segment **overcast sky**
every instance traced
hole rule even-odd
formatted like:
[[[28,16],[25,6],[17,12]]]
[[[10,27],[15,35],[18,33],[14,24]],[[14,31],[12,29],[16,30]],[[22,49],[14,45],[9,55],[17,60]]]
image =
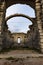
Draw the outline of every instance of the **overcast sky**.
[[[27,32],[29,29],[29,25],[32,25],[32,22],[26,18],[24,17],[14,17],[10,19],[7,21],[8,28],[9,26],[8,31],[9,29],[12,33],[16,32],[20,33],[18,32],[22,32],[27,33]],[[17,5],[13,5],[8,8],[7,7],[6,13],[6,17],[7,17],[13,14],[17,13],[21,14],[19,13],[27,15],[34,18],[35,16],[35,12],[30,6],[23,4],[25,5],[21,4],[15,4]]]

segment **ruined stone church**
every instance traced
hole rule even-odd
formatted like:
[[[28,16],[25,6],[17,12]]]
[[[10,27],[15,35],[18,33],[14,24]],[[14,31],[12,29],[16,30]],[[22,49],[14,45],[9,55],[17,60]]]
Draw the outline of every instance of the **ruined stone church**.
[[[32,46],[37,49],[39,49],[43,54],[43,0],[0,0],[0,49],[4,46],[2,45],[6,46],[4,45],[8,43],[12,44],[14,41],[13,37],[11,35],[10,31],[8,31],[8,27],[6,23],[6,21],[13,17],[16,17],[21,16],[26,18],[32,21],[33,24],[29,26],[30,30],[30,31],[27,32],[27,42],[24,43],[28,46]],[[10,6],[14,4],[18,4],[16,3],[25,4],[26,4],[32,7],[35,11],[35,13],[36,17],[34,18],[28,16],[23,14],[15,14],[6,18],[5,19],[6,13],[6,9]],[[18,37],[18,41],[19,39],[18,43],[20,43],[20,37]]]

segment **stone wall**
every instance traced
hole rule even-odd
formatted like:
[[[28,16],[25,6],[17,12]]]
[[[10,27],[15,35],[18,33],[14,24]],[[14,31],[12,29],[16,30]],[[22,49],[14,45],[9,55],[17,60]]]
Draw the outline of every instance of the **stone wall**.
[[[14,39],[14,44],[20,45],[24,45],[27,40],[27,34],[23,33],[12,33],[13,41]],[[20,43],[18,43],[18,38],[20,38]]]
[[[35,7],[36,5],[36,11],[37,23],[39,34],[40,38],[39,42],[40,46],[40,49],[43,53],[43,34],[42,23],[42,18],[41,17],[43,14],[41,16],[41,11],[42,13],[41,8],[42,10],[41,5],[41,1],[40,0],[36,0],[35,4],[36,3]]]
[[[5,17],[4,18],[5,12],[5,2],[0,2],[0,49],[2,45],[2,40],[3,36],[2,34],[3,28],[2,30],[3,26],[4,19]]]

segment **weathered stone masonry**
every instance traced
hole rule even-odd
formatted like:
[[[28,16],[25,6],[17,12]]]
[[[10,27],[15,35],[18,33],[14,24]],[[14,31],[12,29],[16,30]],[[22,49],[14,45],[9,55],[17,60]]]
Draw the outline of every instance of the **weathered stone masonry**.
[[[34,7],[35,10],[36,12],[35,13],[36,13],[36,20],[35,23],[37,23],[36,27],[39,33],[39,38],[41,39],[39,40],[40,50],[41,50],[41,52],[43,52],[43,0],[33,0],[33,1],[32,0],[29,0],[29,1],[28,0],[24,0],[22,1],[23,3],[29,3],[29,5],[31,5],[32,7]],[[3,37],[5,33],[4,33],[4,27],[6,26],[4,24],[6,23],[4,21],[5,21],[5,14],[6,12],[5,11],[6,10],[6,3],[7,3],[8,6],[11,5],[13,3],[14,4],[16,3],[16,0],[15,3],[14,2],[9,3],[9,5],[8,5],[8,3],[6,2],[7,0],[0,0],[0,45],[4,43],[2,43]],[[20,2],[21,3],[21,0],[17,0],[17,3],[19,3]],[[14,0],[10,0],[10,1],[8,0],[8,2],[10,2],[10,1],[14,1]],[[32,4],[32,2],[34,3],[35,2],[35,4]],[[28,1],[28,2],[27,2]],[[32,5],[33,5],[33,6]],[[34,6],[35,6],[35,7]]]
[[[3,28],[2,30],[4,20],[5,10],[4,11],[5,7],[5,2],[1,2],[0,0],[0,44],[2,44],[2,34]]]
[[[41,14],[42,10],[41,12],[41,0],[36,0],[36,6],[35,4],[36,8],[36,12],[37,22],[39,33],[40,37],[40,41],[39,39],[40,43],[39,41],[40,46],[42,53],[43,51],[43,33],[42,22],[42,18],[41,17],[43,14]]]

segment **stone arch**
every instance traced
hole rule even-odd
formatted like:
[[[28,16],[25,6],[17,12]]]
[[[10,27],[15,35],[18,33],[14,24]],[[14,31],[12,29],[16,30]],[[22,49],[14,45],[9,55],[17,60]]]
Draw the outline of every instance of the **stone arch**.
[[[25,1],[19,0],[15,0],[17,1],[12,0],[8,1],[10,0],[6,0],[6,8],[7,8],[12,5],[15,4],[20,3],[21,4],[25,4],[29,5],[33,8],[35,9],[35,1],[33,0],[34,1],[30,0],[31,1],[27,0],[23,0]],[[34,2],[34,6],[33,4]],[[30,4],[30,2],[31,2],[31,3]]]
[[[5,18],[5,22],[11,18],[16,17],[24,17],[32,21],[32,24],[34,22],[35,18],[32,18],[24,14],[14,14],[12,15],[11,15]]]

